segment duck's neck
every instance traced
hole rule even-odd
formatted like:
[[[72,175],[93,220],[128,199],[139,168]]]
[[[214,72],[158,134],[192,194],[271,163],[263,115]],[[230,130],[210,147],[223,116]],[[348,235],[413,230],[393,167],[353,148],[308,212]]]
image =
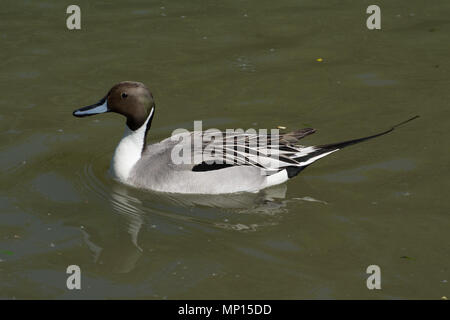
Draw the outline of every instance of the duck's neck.
[[[111,172],[115,178],[123,182],[127,182],[133,167],[139,160],[141,157],[146,144],[146,139],[147,133],[150,127],[152,118],[153,118],[154,108],[153,108],[143,125],[136,130],[131,130],[126,124],[124,135],[116,148],[111,163]]]

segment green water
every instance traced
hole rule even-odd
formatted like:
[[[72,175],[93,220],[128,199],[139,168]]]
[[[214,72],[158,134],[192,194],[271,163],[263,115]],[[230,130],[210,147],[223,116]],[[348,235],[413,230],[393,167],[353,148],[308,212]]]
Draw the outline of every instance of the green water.
[[[70,4],[59,1],[3,1],[0,16],[0,299],[57,298],[61,299],[100,298],[175,299],[179,298],[370,299],[438,299],[449,294],[449,158],[448,139],[449,99],[450,1],[381,1],[382,30],[371,31],[366,28],[366,9],[371,1],[270,1],[266,0],[228,1],[77,1],[82,13],[81,31],[69,31],[66,27],[66,7]],[[285,185],[256,194],[186,197],[168,196],[137,190],[113,182],[107,172],[112,153],[122,134],[124,119],[114,114],[78,119],[71,116],[72,110],[98,101],[114,83],[125,80],[143,81],[152,91],[158,108],[149,136],[151,143],[169,136],[175,128],[192,128],[192,120],[204,120],[204,128],[273,128],[280,125],[292,129],[308,126],[319,129],[303,143],[321,144],[370,135],[417,114],[422,117],[386,136],[338,152],[314,164]],[[66,289],[66,266],[79,264],[82,274],[82,290]],[[366,267],[373,264],[381,266],[381,290],[366,289]]]

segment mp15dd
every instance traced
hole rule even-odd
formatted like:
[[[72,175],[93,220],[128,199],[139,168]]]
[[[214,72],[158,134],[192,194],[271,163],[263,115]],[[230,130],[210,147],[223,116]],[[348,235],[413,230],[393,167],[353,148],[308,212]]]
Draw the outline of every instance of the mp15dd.
[[[258,305],[254,304],[256,305],[223,305],[222,309],[222,313],[223,315],[228,314],[245,314],[250,315],[255,314],[253,315],[270,314],[271,312],[271,306],[269,305]]]

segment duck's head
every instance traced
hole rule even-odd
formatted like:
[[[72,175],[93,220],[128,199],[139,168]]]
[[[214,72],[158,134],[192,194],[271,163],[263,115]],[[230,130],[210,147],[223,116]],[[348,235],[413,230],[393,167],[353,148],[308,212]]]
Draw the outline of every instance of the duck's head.
[[[154,112],[155,105],[153,97],[148,88],[143,84],[139,82],[125,81],[113,86],[106,95],[97,103],[78,109],[73,112],[73,115],[77,117],[84,117],[102,113],[111,112],[119,113],[127,118],[126,124],[132,131],[139,129]]]

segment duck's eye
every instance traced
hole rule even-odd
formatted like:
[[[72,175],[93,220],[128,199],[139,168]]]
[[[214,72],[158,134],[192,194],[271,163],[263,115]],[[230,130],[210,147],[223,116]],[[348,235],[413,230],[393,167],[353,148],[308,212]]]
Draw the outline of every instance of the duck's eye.
[[[128,96],[128,94],[126,93],[122,93],[121,96],[123,99],[127,98]]]

